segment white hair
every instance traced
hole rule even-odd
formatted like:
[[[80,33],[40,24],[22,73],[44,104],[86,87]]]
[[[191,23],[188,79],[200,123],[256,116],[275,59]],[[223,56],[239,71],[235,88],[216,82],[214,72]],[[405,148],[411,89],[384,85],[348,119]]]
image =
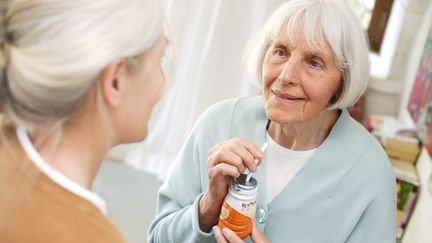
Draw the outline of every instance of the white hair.
[[[104,68],[117,58],[130,58],[140,56],[154,46],[162,32],[163,17],[159,0],[12,0],[2,0],[0,30],[0,111],[12,118],[15,123],[22,123],[30,126],[44,123],[53,124],[66,121],[72,114],[78,110],[86,94],[97,79]]]
[[[368,45],[366,34],[362,29],[358,20],[352,11],[340,0],[291,0],[281,5],[268,20],[265,26],[247,45],[243,59],[246,71],[259,81],[259,87],[262,87],[262,71],[264,58],[268,49],[273,43],[277,35],[283,30],[289,38],[302,32],[310,48],[322,48],[327,41],[332,51],[335,63],[341,72],[342,76],[342,87],[339,98],[329,105],[328,109],[342,109],[353,105],[364,92],[366,90],[369,76]]]

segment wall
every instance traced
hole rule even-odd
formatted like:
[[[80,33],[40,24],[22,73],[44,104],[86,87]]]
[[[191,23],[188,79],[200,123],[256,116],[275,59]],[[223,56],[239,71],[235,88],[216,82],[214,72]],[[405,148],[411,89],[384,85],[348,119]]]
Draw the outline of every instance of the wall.
[[[409,61],[409,56],[413,57],[412,53],[414,48],[417,52],[418,51],[415,45],[413,45],[419,32],[418,26],[420,26],[426,13],[427,7],[430,4],[428,0],[395,0],[395,4],[399,5],[399,9],[403,9],[404,13],[397,17],[403,18],[403,23],[400,32],[399,38],[397,42],[396,51],[394,55],[389,74],[386,79],[376,78],[372,77],[369,84],[366,103],[366,115],[371,114],[382,114],[396,116],[400,113],[400,109],[404,92],[406,88],[407,73],[408,66],[417,67],[414,60]],[[371,69],[376,69],[376,67],[372,67]],[[386,37],[383,41],[387,41]]]
[[[419,158],[417,165],[417,169],[421,182],[422,189],[419,200],[417,204],[413,215],[409,224],[404,238],[402,243],[415,243],[432,242],[432,231],[430,230],[432,227],[432,191],[428,191],[428,181],[432,173],[432,165],[431,158],[425,150],[423,150]],[[401,93],[401,103],[399,113],[400,119],[406,123],[412,123],[406,108],[412,86],[416,76],[417,71],[423,51],[427,36],[432,25],[432,1],[424,5],[424,0],[419,5],[420,8],[422,3],[425,12],[422,16],[420,23],[411,27],[415,32],[415,38],[412,43],[411,47],[406,46],[407,54],[407,64],[405,68],[401,67],[399,69],[404,70],[398,73],[404,78],[404,87]],[[418,18],[418,15],[412,18]]]
[[[421,154],[417,163],[417,171],[419,175],[421,182],[421,191],[420,196],[417,203],[406,230],[402,243],[427,243],[432,242],[432,195],[428,188],[428,179],[431,174],[432,170],[432,165],[431,160],[426,150],[423,150]]]

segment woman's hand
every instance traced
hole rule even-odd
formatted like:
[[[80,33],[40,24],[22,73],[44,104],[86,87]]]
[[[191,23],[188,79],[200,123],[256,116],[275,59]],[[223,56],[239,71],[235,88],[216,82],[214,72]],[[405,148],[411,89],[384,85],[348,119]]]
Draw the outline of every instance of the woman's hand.
[[[213,229],[214,234],[216,242],[219,243],[244,243],[244,241],[237,236],[234,232],[227,228],[226,227],[221,230],[218,226],[214,226]],[[254,243],[269,243],[269,241],[265,237],[254,224],[250,237]]]
[[[208,153],[208,169],[209,183],[199,203],[199,224],[202,231],[209,232],[218,221],[221,207],[224,199],[228,191],[228,188],[231,182],[231,178],[239,176],[246,168],[251,172],[255,172],[257,168],[257,163],[262,159],[263,155],[259,148],[254,144],[245,139],[239,138],[234,138],[216,144]]]

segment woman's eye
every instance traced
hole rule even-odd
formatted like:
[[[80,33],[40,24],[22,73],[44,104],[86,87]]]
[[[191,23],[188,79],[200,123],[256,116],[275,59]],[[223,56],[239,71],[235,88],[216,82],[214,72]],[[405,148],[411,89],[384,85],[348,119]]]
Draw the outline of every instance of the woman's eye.
[[[271,60],[274,62],[278,63],[282,63],[283,62],[289,57],[289,53],[284,49],[280,48],[275,48],[272,52]]]
[[[310,61],[310,64],[313,68],[318,69],[322,69],[323,67],[323,65],[319,60],[313,59]]]
[[[276,49],[275,51],[275,55],[280,56],[278,57],[282,57],[286,56],[286,51],[285,51],[281,49]]]

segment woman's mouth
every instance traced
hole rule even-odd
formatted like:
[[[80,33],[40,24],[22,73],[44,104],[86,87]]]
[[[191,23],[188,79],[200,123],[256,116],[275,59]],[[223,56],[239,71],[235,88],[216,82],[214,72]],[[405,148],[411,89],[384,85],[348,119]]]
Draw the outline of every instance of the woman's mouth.
[[[275,98],[282,100],[286,101],[284,102],[291,102],[289,103],[298,102],[305,100],[304,98],[299,97],[286,93],[273,89],[271,89],[271,93],[273,94]]]

